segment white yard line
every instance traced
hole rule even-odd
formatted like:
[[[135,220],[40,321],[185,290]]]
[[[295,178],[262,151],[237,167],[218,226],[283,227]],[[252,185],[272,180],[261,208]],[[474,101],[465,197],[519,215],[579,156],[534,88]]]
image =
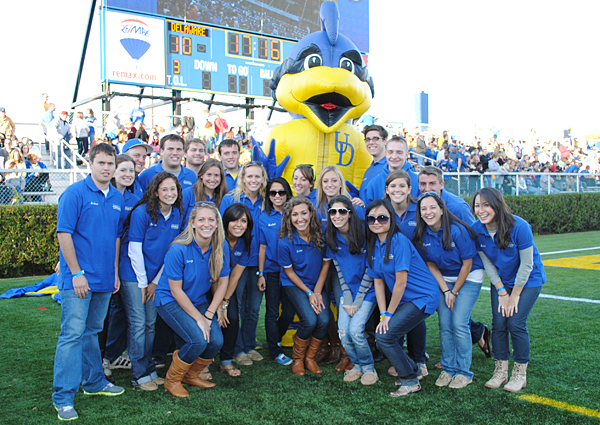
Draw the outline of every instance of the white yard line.
[[[546,294],[540,294],[539,297],[542,298],[547,298],[568,301],[572,301],[579,302],[596,304],[600,304],[600,300],[595,300],[583,298],[566,297]],[[490,291],[490,289],[491,288],[483,286],[481,290]]]
[[[566,250],[550,252],[540,253],[541,256],[546,255],[558,254],[575,252],[592,250],[596,250],[600,249],[600,247],[593,247],[589,248],[582,248],[578,249]]]

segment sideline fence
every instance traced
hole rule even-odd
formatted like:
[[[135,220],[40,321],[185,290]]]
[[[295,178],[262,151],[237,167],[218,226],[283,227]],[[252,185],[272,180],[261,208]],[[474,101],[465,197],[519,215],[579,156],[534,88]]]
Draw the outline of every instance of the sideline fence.
[[[12,169],[0,169],[0,205],[41,204],[57,204],[59,197],[62,193],[69,185],[85,178],[90,171],[84,169],[76,170],[59,170],[37,169],[18,170]]]

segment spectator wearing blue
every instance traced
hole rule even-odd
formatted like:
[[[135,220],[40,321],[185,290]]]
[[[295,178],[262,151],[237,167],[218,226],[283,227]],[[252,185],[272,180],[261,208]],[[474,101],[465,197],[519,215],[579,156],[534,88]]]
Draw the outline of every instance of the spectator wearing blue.
[[[225,176],[222,165],[218,160],[210,158],[202,164],[198,173],[198,181],[191,187],[183,190],[183,203],[187,217],[196,203],[205,202],[213,202],[219,209],[221,201],[227,193],[227,189],[226,185]]]
[[[240,171],[240,166],[239,162],[241,149],[237,141],[230,139],[224,139],[218,146],[218,153],[225,173],[227,186],[227,191],[230,192],[236,188],[237,178]]]
[[[116,152],[111,145],[100,144],[91,149],[90,160],[91,173],[83,180],[68,187],[60,197],[57,215],[57,233],[60,249],[60,263],[59,286],[62,303],[61,326],[56,352],[54,368],[54,391],[52,398],[60,420],[76,420],[78,415],[74,408],[74,396],[81,385],[86,394],[115,396],[124,393],[124,388],[115,386],[106,380],[103,370],[97,335],[102,330],[112,292],[118,291],[120,284],[115,268],[124,217],[124,196],[109,183],[115,172]]]
[[[450,156],[450,152],[449,149],[447,149],[443,151],[443,158],[439,161],[438,165],[443,171],[450,172],[456,172],[457,170],[457,165],[454,161]],[[447,173],[444,177],[445,180],[451,180],[452,176],[448,174]]]
[[[417,209],[416,202],[411,194],[412,190],[412,180],[408,172],[401,170],[396,170],[387,175],[385,186],[385,194],[384,199],[389,200],[396,214],[397,225],[405,236],[411,241],[416,227],[416,213]]]
[[[144,195],[145,190],[141,186],[138,176],[146,168],[146,157],[154,151],[151,146],[145,143],[141,139],[133,138],[123,145],[122,153],[128,155],[134,160],[136,177],[133,188],[133,193],[140,198]]]
[[[325,257],[325,252],[323,233],[313,205],[307,197],[297,196],[286,202],[279,237],[279,260],[284,272],[281,276],[283,289],[300,319],[300,325],[294,337],[292,372],[296,375],[305,375],[306,369],[315,374],[319,374],[323,371],[316,362],[315,357],[327,333],[329,325],[329,292],[323,290],[330,266],[330,260]]]
[[[366,234],[368,267],[367,274],[374,279],[376,297],[380,312],[381,321],[376,330],[378,347],[391,362],[399,376],[398,389],[389,394],[394,397],[405,396],[420,391],[419,377],[421,373],[420,367],[404,352],[400,341],[408,332],[436,311],[439,299],[437,282],[412,244],[401,232],[396,223],[396,213],[388,200],[378,199],[369,205],[366,212],[368,225]],[[385,285],[392,293],[390,301],[386,302]]]
[[[181,165],[184,152],[184,140],[179,136],[175,134],[168,134],[161,139],[160,144],[160,154],[162,159],[154,165],[140,173],[138,177],[140,186],[144,192],[145,192],[151,180],[159,173],[165,171],[169,172],[175,176],[179,182],[183,190],[192,186],[197,180],[196,174],[192,171]]]
[[[134,108],[131,110],[129,118],[131,119],[133,125],[134,125],[139,122],[143,124],[144,123],[145,115],[145,111],[140,105],[140,99],[136,100],[134,104]]]
[[[442,352],[441,361],[442,371],[435,383],[440,387],[448,386],[454,389],[464,388],[472,382],[473,374],[470,369],[472,358],[472,346],[469,325],[471,312],[478,298],[484,278],[483,265],[478,255],[475,241],[477,236],[466,223],[449,212],[441,198],[434,192],[427,192],[420,197],[417,203],[417,226],[413,240],[414,244],[439,284],[439,301],[438,312]]]
[[[173,352],[173,360],[166,376],[165,389],[175,397],[188,397],[189,394],[182,384],[190,385],[202,388],[210,388],[216,385],[201,378],[200,374],[206,366],[210,365],[223,344],[223,338],[216,315],[217,309],[221,303],[227,288],[230,271],[230,256],[220,215],[214,204],[201,203],[192,210],[186,229],[182,233],[171,245],[165,259],[164,269],[155,292],[155,303],[159,314],[174,331],[176,335],[179,349]],[[210,304],[206,298],[213,285],[214,291]]]
[[[44,190],[49,179],[49,174],[40,172],[37,170],[44,170],[48,168],[37,156],[33,151],[26,156],[26,167],[29,171],[26,177],[25,192],[38,192]],[[32,196],[32,201],[37,202],[41,201],[42,197],[39,195]]]
[[[374,360],[365,333],[365,326],[375,307],[375,294],[373,286],[373,279],[366,274],[366,262],[365,231],[363,221],[357,217],[353,206],[350,200],[343,196],[337,196],[331,202],[331,207],[328,212],[328,223],[326,233],[326,257],[331,259],[339,280],[341,289],[341,298],[337,300],[338,310],[338,326],[340,339],[343,347],[342,356],[346,360],[336,367],[336,371],[344,371],[344,382],[351,382],[361,379],[362,385],[373,385],[379,380],[374,367]]]
[[[366,190],[369,183],[383,171],[387,164],[385,152],[385,145],[388,137],[388,133],[386,129],[379,125],[368,125],[362,130],[365,138],[365,145],[369,153],[373,158],[372,162],[365,172],[362,180],[359,194],[359,198],[364,200],[366,195]]]
[[[248,207],[254,223],[252,230],[252,243],[250,249],[250,258],[247,266],[238,283],[238,304],[240,308],[240,314],[243,318],[236,348],[236,355],[234,359],[240,365],[251,365],[253,361],[259,361],[264,358],[255,350],[256,344],[256,329],[258,322],[259,311],[263,296],[257,285],[258,276],[259,232],[259,219],[264,207],[264,200],[266,196],[267,174],[260,162],[249,162],[241,167],[236,188],[225,196],[221,202],[220,209],[222,215],[228,207],[235,203],[242,203]]]
[[[440,168],[433,166],[427,166],[422,168],[418,176],[419,187],[422,194],[428,192],[433,192],[440,196],[449,211],[468,225],[472,226],[475,221],[471,208],[462,198],[452,194],[444,189],[444,179],[443,172]],[[470,323],[472,343],[477,343],[482,351],[488,358],[491,357],[490,340],[490,331],[487,325],[480,322],[476,322],[471,319]]]
[[[385,194],[385,182],[388,174],[393,171],[398,170],[404,170],[408,172],[412,179],[417,180],[417,175],[414,171],[412,166],[408,160],[408,144],[404,138],[398,136],[394,136],[387,140],[385,146],[385,153],[387,166],[382,169],[378,176],[374,177],[368,186],[362,199],[365,203],[365,205],[369,205],[374,200],[383,198]],[[411,189],[412,196],[416,198],[419,193],[419,188],[415,184]]]
[[[104,351],[103,366],[106,377],[112,375],[112,369],[124,368],[131,369],[131,362],[128,355],[124,353],[128,345],[128,325],[125,310],[122,299],[123,290],[121,290],[112,295],[108,317],[108,327],[105,326],[106,332],[106,346]],[[115,174],[110,183],[123,194],[125,205],[125,211],[128,215],[140,200],[140,197],[133,194],[133,185],[135,178],[135,162],[130,156],[123,154],[117,156],[116,169]],[[120,253],[121,259],[123,252],[127,253],[129,244],[129,234],[124,228],[124,234],[121,240]]]
[[[527,385],[526,373],[530,355],[530,344],[527,320],[546,280],[545,270],[539,253],[534,243],[531,227],[525,220],[512,214],[499,191],[492,188],[482,188],[473,196],[472,205],[474,213],[480,219],[471,227],[478,235],[478,251],[491,284],[492,322],[493,326],[492,341],[493,353],[496,365],[493,377],[484,385],[488,388],[497,389],[508,381],[508,364],[511,356],[508,336],[512,342],[514,367],[510,380],[504,387],[504,391],[517,392]]]
[[[92,109],[88,108],[85,113],[85,114],[84,118],[87,124],[89,129],[89,133],[88,135],[89,139],[88,146],[92,146],[92,144],[95,139],[96,135],[96,131],[95,127],[97,120]]]
[[[293,174],[292,185],[295,193],[299,196],[305,196],[310,199],[314,206],[316,204],[317,190],[314,188],[315,184],[315,178],[313,165],[309,164],[301,164],[296,167]]]
[[[252,216],[247,206],[239,203],[228,206],[223,215],[223,224],[226,240],[229,246],[231,271],[226,293],[217,311],[218,319],[223,335],[223,345],[220,352],[220,370],[226,373],[231,377],[241,376],[241,371],[235,368],[232,363],[239,330],[239,312],[237,295],[236,291],[239,280],[247,266],[249,261],[252,241],[252,230],[254,226]]]
[[[287,181],[281,177],[275,177],[267,183],[266,191],[265,210],[261,214],[259,220],[259,249],[258,286],[260,290],[265,292],[266,303],[265,322],[265,331],[270,357],[281,365],[290,365],[293,360],[285,355],[280,345],[281,340],[287,331],[290,324],[293,320],[294,313],[293,308],[282,290],[281,281],[281,266],[278,260],[279,249],[278,244],[279,240],[278,235],[281,225],[284,204],[292,198],[292,191]],[[281,303],[281,315],[278,311]]]
[[[185,213],[181,198],[181,188],[176,178],[166,171],[155,175],[143,197],[134,208],[125,223],[127,229],[129,242],[127,251],[121,250],[119,273],[122,283],[122,297],[128,323],[129,356],[132,364],[133,377],[132,384],[146,391],[158,390],[158,385],[164,383],[163,379],[158,377],[152,355],[155,334],[156,308],[154,304],[155,290],[163,270],[164,259],[170,243],[179,235],[184,224]]]

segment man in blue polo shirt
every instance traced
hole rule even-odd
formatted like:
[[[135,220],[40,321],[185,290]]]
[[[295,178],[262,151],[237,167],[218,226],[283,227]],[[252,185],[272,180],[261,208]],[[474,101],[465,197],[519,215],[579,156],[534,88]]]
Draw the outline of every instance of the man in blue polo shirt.
[[[379,125],[369,125],[364,128],[363,133],[365,137],[365,144],[367,149],[374,159],[371,164],[364,174],[359,193],[359,198],[364,200],[365,199],[367,187],[372,179],[381,173],[387,164],[385,152],[385,149],[388,133],[385,128]]]
[[[434,192],[441,197],[450,212],[462,220],[470,226],[476,221],[468,204],[460,197],[452,194],[444,189],[444,179],[443,172],[440,168],[433,166],[424,166],[421,170],[418,176],[419,189],[421,193],[430,192]],[[473,343],[477,342],[482,351],[485,353],[486,357],[490,357],[491,353],[489,345],[490,331],[486,325],[480,322],[474,322],[471,318],[470,323],[470,330]]]
[[[138,176],[140,187],[145,192],[151,180],[159,173],[163,171],[167,171],[176,176],[183,190],[194,185],[197,181],[197,176],[193,171],[181,165],[181,163],[184,153],[184,148],[185,144],[183,138],[175,134],[168,134],[161,139],[160,144],[160,154],[162,159],[159,162],[145,170]]]
[[[364,198],[361,198],[367,207],[373,201],[384,197],[385,193],[385,185],[386,179],[390,172],[397,170],[406,170],[411,179],[411,194],[413,198],[417,198],[419,193],[419,188],[417,182],[417,175],[414,171],[412,166],[407,160],[409,154],[406,140],[398,136],[394,136],[385,143],[386,166],[383,167],[377,176],[372,179],[364,192]],[[361,185],[361,193],[363,188]]]
[[[134,161],[136,178],[134,181],[134,194],[141,198],[144,194],[144,191],[141,186],[138,177],[141,172],[144,171],[146,164],[146,157],[154,151],[151,146],[145,143],[141,139],[135,138],[126,142],[122,149],[122,153],[130,156]]]
[[[240,167],[239,163],[240,155],[240,147],[237,141],[230,139],[225,139],[219,144],[218,149],[220,159],[224,169],[227,186],[227,191],[229,192],[236,188],[237,178]]]
[[[53,402],[60,420],[73,420],[79,417],[73,407],[75,394],[82,385],[85,394],[115,396],[123,393],[124,389],[109,383],[104,375],[97,334],[102,330],[112,292],[119,291],[119,280],[115,267],[125,211],[123,195],[110,184],[116,168],[116,151],[109,144],[98,144],[90,150],[91,173],[83,180],[68,187],[59,199],[57,218],[57,235],[60,247],[60,261],[59,286],[62,304],[61,327],[54,363],[54,385]]]

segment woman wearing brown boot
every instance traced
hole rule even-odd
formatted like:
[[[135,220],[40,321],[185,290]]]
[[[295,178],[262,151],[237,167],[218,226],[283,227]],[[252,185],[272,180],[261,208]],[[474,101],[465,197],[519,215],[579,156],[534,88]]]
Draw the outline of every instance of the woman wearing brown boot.
[[[201,387],[212,387],[216,385],[200,378],[199,374],[212,360],[222,347],[223,336],[215,314],[226,292],[230,271],[229,250],[226,240],[220,215],[213,203],[200,203],[191,211],[187,228],[172,244],[165,258],[164,270],[155,292],[155,300],[159,314],[175,333],[181,348],[174,352],[172,364],[168,370],[164,386],[174,397],[188,397],[189,395],[181,383]],[[217,286],[212,301],[209,306],[206,295],[214,282]]]
[[[300,326],[293,338],[294,342],[292,372],[297,375],[304,375],[306,369],[313,373],[323,373],[315,361],[315,357],[327,332],[329,322],[328,295],[321,292],[328,273],[330,261],[324,258],[324,250],[323,233],[312,202],[303,196],[293,198],[284,205],[284,212],[279,237],[279,262],[282,266],[284,271],[281,276],[282,286],[301,321]]]

